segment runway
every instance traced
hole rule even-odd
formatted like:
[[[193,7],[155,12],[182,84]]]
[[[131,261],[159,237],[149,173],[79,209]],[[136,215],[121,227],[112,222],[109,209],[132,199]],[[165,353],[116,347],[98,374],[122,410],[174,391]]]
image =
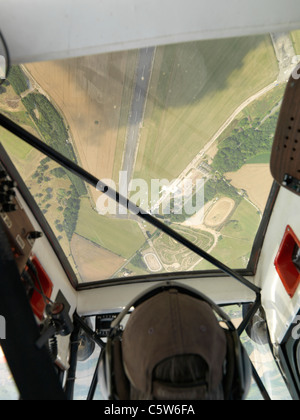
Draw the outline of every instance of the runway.
[[[128,122],[128,126],[126,138],[126,145],[123,160],[122,171],[126,171],[127,175],[127,190],[128,192],[128,187],[133,175],[138,146],[140,130],[143,120],[147,97],[148,89],[152,72],[152,68],[155,51],[155,47],[140,49],[135,78],[135,84],[131,107]],[[125,188],[125,186],[120,186],[121,188]]]

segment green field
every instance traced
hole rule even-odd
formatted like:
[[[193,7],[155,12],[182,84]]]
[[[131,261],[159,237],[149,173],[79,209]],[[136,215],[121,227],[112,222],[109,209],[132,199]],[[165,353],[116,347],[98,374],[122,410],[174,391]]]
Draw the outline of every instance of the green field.
[[[77,225],[75,232],[83,237],[88,239],[106,249],[113,252],[118,255],[128,259],[133,256],[135,252],[139,250],[145,241],[145,237],[143,235],[136,222],[128,220],[122,220],[114,219],[100,215],[93,210],[88,199],[83,198],[81,202]]]
[[[36,150],[23,141],[7,131],[4,128],[0,127],[0,142],[3,146],[17,167],[18,170],[23,177],[25,181],[30,180],[31,176],[35,170],[38,165],[40,161],[44,156]],[[2,110],[0,107],[0,113]]]
[[[156,178],[166,178],[170,180],[176,178],[192,159],[202,148],[241,103],[276,79],[278,68],[270,36],[257,36],[235,39],[196,42],[172,46],[161,47],[157,49],[153,72],[150,87],[136,166],[136,177],[148,180]]]
[[[270,116],[275,106],[279,108],[285,91],[286,86],[285,82],[273,88],[271,91],[270,91],[263,95],[257,100],[253,102],[242,110],[240,114],[238,114],[236,118],[223,132],[218,138],[218,144],[230,136],[235,130],[239,130],[240,126],[240,121],[247,117],[253,124],[257,123],[258,124],[264,119],[268,116]]]
[[[151,273],[146,266],[144,262],[143,263],[143,268],[141,264],[142,259],[140,257],[137,263],[134,260],[135,264],[131,263],[130,263],[126,266],[125,270],[130,273],[130,276],[134,276],[147,275],[151,274]],[[121,277],[122,277],[124,273],[125,272],[121,273]]]
[[[0,127],[0,141],[3,145],[8,153],[14,157],[21,160],[25,160],[33,149],[31,147],[21,140],[15,137],[10,133],[6,130],[4,128]]]
[[[245,108],[243,110],[238,116],[237,119],[239,120],[245,117],[249,118],[253,121],[257,120],[261,121],[270,114],[273,108],[278,105],[279,107],[283,97],[286,87],[286,83],[282,83],[275,87],[264,95],[260,97],[260,99],[253,102]]]
[[[251,158],[246,161],[246,164],[269,164],[270,162],[271,154],[271,150],[270,152],[257,155],[255,157]]]
[[[258,227],[260,222],[260,218],[255,207],[245,200],[243,200],[239,205],[229,221],[220,232],[221,234],[217,245],[211,254],[216,258],[232,268],[246,268]],[[203,261],[194,269],[199,270],[213,269],[212,265],[205,261]]]

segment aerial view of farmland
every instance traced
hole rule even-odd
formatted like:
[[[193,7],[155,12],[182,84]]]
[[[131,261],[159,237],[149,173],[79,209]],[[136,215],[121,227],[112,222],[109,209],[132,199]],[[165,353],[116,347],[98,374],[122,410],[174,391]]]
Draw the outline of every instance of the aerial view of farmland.
[[[51,62],[26,63],[12,67],[8,80],[0,87],[0,110],[6,115],[99,179],[110,180],[117,190],[122,189],[142,207],[156,214],[179,233],[232,268],[246,269],[273,182],[269,168],[271,150],[279,112],[287,80],[295,64],[294,58],[300,52],[300,33],[256,36],[195,42],[147,48]],[[26,182],[74,268],[84,282],[167,272],[213,270],[211,265],[156,229],[129,213],[114,211],[99,214],[97,203],[102,196],[100,192],[87,186],[82,180],[7,133],[2,132],[3,144]],[[182,186],[188,179],[193,184],[200,180],[204,189],[202,205],[190,215],[183,204]],[[150,195],[155,180],[165,180],[156,200]],[[143,196],[134,185],[147,185],[147,194]],[[124,173],[127,181],[120,182]],[[195,191],[190,198],[195,199]]]

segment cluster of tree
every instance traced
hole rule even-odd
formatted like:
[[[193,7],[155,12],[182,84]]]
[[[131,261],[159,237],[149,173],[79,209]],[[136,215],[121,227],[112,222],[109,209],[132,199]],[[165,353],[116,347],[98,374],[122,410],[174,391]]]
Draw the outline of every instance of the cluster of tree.
[[[72,196],[66,200],[65,207],[60,206],[63,216],[63,221],[56,219],[55,221],[55,225],[58,231],[61,232],[65,231],[68,239],[71,240],[76,228],[78,217],[80,206],[80,200],[77,195],[77,197]]]
[[[61,167],[58,167],[53,169],[49,172],[57,178],[63,178],[67,175],[66,174],[65,170]]]
[[[77,192],[75,187],[71,184],[71,194],[70,198],[67,199],[63,213],[64,220],[62,225],[64,229],[69,240],[71,240],[74,233],[76,229],[77,223],[80,207],[80,199]]]
[[[65,143],[69,136],[62,117],[48,99],[43,95],[39,93],[31,93],[21,100],[33,119],[47,143],[53,147],[56,147],[60,151],[62,143]],[[64,147],[64,152],[67,150],[68,157],[74,161],[75,157],[72,148],[68,148]]]
[[[8,81],[12,86],[15,92],[19,95],[20,95],[24,92],[29,89],[29,83],[20,67],[18,66],[12,66],[10,69],[8,79],[7,78]]]
[[[59,232],[63,232],[64,231],[64,227],[63,226],[59,220],[56,220],[55,223],[55,225],[57,229]]]
[[[61,205],[56,209],[63,214],[63,221],[56,219],[55,221],[55,225],[58,231],[61,232],[65,231],[70,241],[76,228],[80,206],[80,198],[76,188],[72,183],[68,192],[66,189],[60,188],[56,191],[56,201]],[[51,159],[47,158],[41,161],[36,171],[33,175],[33,178],[37,178],[37,182],[46,181],[51,179],[45,175],[45,171],[49,169],[48,163]],[[45,203],[53,198],[53,189],[49,187],[45,189],[45,193],[40,192],[35,196],[41,199],[43,198],[42,203]],[[49,172],[59,177],[65,176],[66,174],[63,168],[55,168]],[[46,214],[51,205],[47,203],[42,211]]]
[[[224,179],[210,178],[205,184],[204,191],[204,195],[205,203],[206,203],[212,200],[216,197],[225,196],[233,199],[237,202],[239,202],[242,198],[234,187],[228,183]]]
[[[73,162],[78,163],[72,146],[69,142],[69,134],[62,117],[49,100],[43,95],[39,93],[31,93],[21,100],[34,121],[46,143],[52,147]],[[78,177],[68,171],[65,171],[70,180],[77,190],[79,196],[86,195],[87,191],[84,182]]]
[[[74,174],[67,170],[65,172],[75,189],[76,189],[78,196],[83,196],[87,195],[87,189],[83,180]]]
[[[272,146],[274,133],[278,119],[278,114],[271,116],[261,125],[257,126],[257,123],[255,128],[251,125],[245,123],[243,119],[239,129],[235,130],[232,135],[223,141],[218,147],[218,152],[213,160],[212,167],[215,171],[219,171],[221,173],[237,171],[251,158],[258,155],[269,152]]]
[[[80,201],[78,200],[69,199],[66,207],[63,213],[64,219],[63,226],[69,241],[71,240],[74,232],[76,228],[78,216],[80,205]]]
[[[63,222],[56,218],[55,224],[58,231],[61,232],[65,231],[67,236],[70,241],[76,228],[80,206],[80,198],[75,187],[71,184],[69,191],[60,188],[57,192],[57,202],[61,205],[56,209],[63,214]]]
[[[46,158],[42,160],[36,170],[32,176],[33,179],[37,179],[37,183],[41,184],[43,182],[47,182],[51,179],[49,177],[45,175],[45,170],[46,172],[49,168],[49,166],[47,163],[51,160],[48,158]]]

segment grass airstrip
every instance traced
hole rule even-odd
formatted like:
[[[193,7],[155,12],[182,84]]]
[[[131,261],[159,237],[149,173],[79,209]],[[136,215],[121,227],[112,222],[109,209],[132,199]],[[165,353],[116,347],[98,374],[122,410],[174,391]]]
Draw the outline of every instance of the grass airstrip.
[[[217,131],[220,127],[239,106],[248,98],[275,80],[278,73],[278,66],[270,36],[256,36],[243,38],[212,41],[204,41],[178,45],[161,47],[157,49],[151,82],[148,97],[136,166],[136,177],[148,180],[156,178],[166,178],[171,180],[177,177],[181,172]]]

